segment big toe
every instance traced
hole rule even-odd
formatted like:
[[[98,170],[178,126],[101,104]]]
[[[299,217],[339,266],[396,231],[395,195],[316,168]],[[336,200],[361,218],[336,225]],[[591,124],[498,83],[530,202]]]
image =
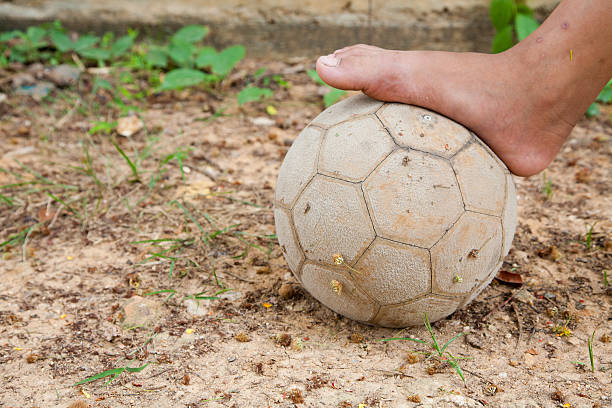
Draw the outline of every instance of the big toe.
[[[319,57],[316,64],[317,71],[322,80],[334,88],[349,90],[365,90],[368,86],[369,82],[375,77],[378,70],[379,61],[373,56],[382,49],[374,47],[361,45],[344,48],[326,56]]]

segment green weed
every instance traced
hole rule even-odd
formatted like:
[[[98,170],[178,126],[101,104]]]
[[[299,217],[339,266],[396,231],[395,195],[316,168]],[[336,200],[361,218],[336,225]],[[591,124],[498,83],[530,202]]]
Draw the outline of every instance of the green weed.
[[[73,386],[76,386],[95,381],[102,378],[111,377],[104,383],[104,387],[108,385],[124,372],[135,373],[139,372],[145,369],[150,363],[150,361],[139,367],[129,367],[129,364],[135,360],[130,360],[126,366],[107,370],[99,373],[73,384]]]
[[[547,180],[546,172],[544,172],[542,176],[543,180],[542,181],[542,185],[541,190],[542,192],[545,196],[547,200],[550,199],[553,193],[552,182],[552,180],[548,179]]]
[[[465,384],[466,381],[462,370],[458,362],[458,360],[466,358],[456,357],[448,351],[446,350],[448,346],[458,338],[464,334],[460,333],[453,337],[442,346],[441,346],[436,337],[426,313],[425,312],[423,321],[426,328],[432,339],[431,343],[427,343],[426,341],[409,337],[403,337],[387,338],[380,341],[406,340],[428,345],[435,351],[426,353],[427,356],[426,361],[432,358],[436,358],[438,361],[448,363],[456,372]]]

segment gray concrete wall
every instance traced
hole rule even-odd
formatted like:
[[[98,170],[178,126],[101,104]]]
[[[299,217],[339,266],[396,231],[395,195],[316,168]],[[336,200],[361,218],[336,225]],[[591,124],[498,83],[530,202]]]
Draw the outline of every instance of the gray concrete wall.
[[[489,51],[493,31],[488,19],[488,0],[261,0],[257,1],[235,0],[163,0],[10,0],[0,2],[0,26],[2,30],[22,27],[35,23],[59,19],[68,27],[85,31],[124,30],[128,26],[142,29],[153,35],[160,32],[169,32],[184,24],[199,23],[210,25],[212,31],[210,39],[217,46],[239,43],[244,44],[252,55],[268,55],[272,54],[309,56],[327,52],[349,44],[364,42],[395,49],[441,49],[463,51]],[[551,10],[558,1],[552,0],[531,0],[528,4],[538,9],[541,17]]]

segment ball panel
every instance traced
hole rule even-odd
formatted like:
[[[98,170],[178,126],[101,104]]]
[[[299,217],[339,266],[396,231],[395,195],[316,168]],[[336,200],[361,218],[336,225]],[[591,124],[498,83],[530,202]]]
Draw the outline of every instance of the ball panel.
[[[488,154],[484,147],[477,143],[472,143],[452,158],[452,165],[456,173],[465,205],[466,210],[472,210],[501,217],[505,201],[505,174],[504,170],[493,157]]]
[[[400,328],[411,326],[418,326],[423,325],[425,312],[430,322],[439,320],[453,313],[459,307],[461,299],[440,297],[431,294],[412,302],[400,305],[392,305],[382,306],[380,310],[371,323],[377,324],[385,327]]]
[[[275,208],[274,213],[276,232],[281,250],[291,270],[296,277],[300,280],[300,271],[299,271],[301,264],[304,260],[304,256],[297,241],[291,219],[286,210],[279,208]]]
[[[502,217],[502,221],[504,237],[504,244],[502,256],[502,259],[509,253],[517,226],[517,201],[515,185],[511,174],[506,174],[506,203]]]
[[[363,94],[359,94],[343,100],[329,107],[316,117],[311,123],[325,128],[332,126],[353,117],[373,113],[379,109],[383,104],[383,102],[373,99]]]
[[[345,179],[351,181],[362,181],[394,148],[395,144],[387,132],[376,118],[372,116],[366,116],[341,123],[328,129],[322,144],[319,160],[319,172],[328,175]]]
[[[431,247],[464,211],[460,193],[453,171],[446,160],[418,151],[401,149],[393,152],[383,162],[364,182],[363,187],[377,235],[386,238],[425,248]]]
[[[482,282],[473,289],[471,293],[467,295],[465,299],[462,303],[460,307],[461,308],[473,301],[491,282],[497,274],[503,263],[504,262],[497,263],[497,265]]]
[[[297,234],[306,258],[311,260],[330,265],[334,264],[334,254],[341,254],[345,262],[352,265],[365,250],[373,240],[375,235],[359,185],[321,175],[317,175],[300,196],[293,209],[293,216]]]
[[[289,150],[281,166],[276,185],[276,189],[275,200],[282,206],[290,209],[301,190],[310,180],[316,173],[318,154],[323,130],[312,126],[308,126],[298,136]]]
[[[485,279],[499,261],[502,245],[502,239],[501,224],[498,218],[468,211],[454,225],[431,250],[433,277],[433,293],[455,295],[469,293],[480,282]]]
[[[419,107],[395,103],[386,104],[376,114],[387,127],[398,144],[403,147],[407,147],[443,156],[449,158],[458,151],[471,139],[470,133],[467,129],[455,122],[441,115]]]
[[[484,148],[487,152],[498,164],[504,171],[506,174],[510,174],[510,172],[506,166],[504,162],[502,162],[499,158],[490,148],[487,144],[474,133],[470,132],[471,133],[476,144],[477,144]]]
[[[346,270],[339,267],[328,267],[307,262],[303,267],[302,276],[302,282],[307,291],[318,300],[334,311],[351,319],[366,322],[373,318],[379,306],[367,297],[367,295],[354,285]]]
[[[431,273],[429,251],[425,249],[418,248],[377,237],[354,267],[358,272],[351,272],[354,281],[358,286],[381,304],[389,304],[400,303],[428,292],[430,288],[430,277]]]

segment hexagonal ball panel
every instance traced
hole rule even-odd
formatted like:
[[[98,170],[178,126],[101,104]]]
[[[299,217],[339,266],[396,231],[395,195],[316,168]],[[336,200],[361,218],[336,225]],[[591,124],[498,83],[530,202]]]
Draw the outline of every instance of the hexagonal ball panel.
[[[311,123],[326,128],[344,121],[352,117],[373,113],[379,109],[384,103],[376,100],[375,100],[363,94],[359,94],[346,99],[335,104],[327,108],[314,119]]]
[[[499,218],[468,211],[464,213],[451,229],[431,249],[431,255],[433,275],[433,293],[455,295],[468,293],[480,282],[486,278],[499,261],[502,248],[502,238],[501,223]]]
[[[517,201],[515,185],[511,174],[506,174],[506,201],[502,217],[502,221],[504,238],[504,246],[502,255],[502,259],[509,253],[517,226]]]
[[[491,270],[488,276],[480,283],[474,288],[470,294],[466,295],[465,300],[461,303],[460,309],[472,302],[491,282],[497,274],[503,263],[504,262],[500,262],[496,267]]]
[[[294,222],[298,237],[307,259],[330,265],[334,263],[334,254],[341,254],[346,262],[352,265],[374,239],[374,232],[363,197],[358,185],[320,175],[317,175],[302,193],[293,209]]]
[[[323,130],[318,128],[309,126],[300,133],[287,153],[280,169],[275,190],[275,199],[280,205],[290,208],[301,190],[316,173],[320,142],[321,142]]]
[[[325,267],[309,263],[306,263],[303,268],[302,277],[302,284],[310,294],[330,309],[351,319],[365,322],[371,320],[379,306],[368,298],[362,291],[353,284],[349,276],[339,267]]]
[[[280,247],[291,270],[298,279],[299,281],[299,268],[304,258],[303,254],[296,239],[289,215],[284,209],[278,208],[274,208],[274,215],[277,235]]]
[[[394,305],[382,306],[372,323],[387,327],[400,328],[410,326],[419,326],[423,325],[425,311],[430,322],[439,320],[451,314],[458,309],[461,299],[447,298],[436,296],[431,294],[412,302],[401,305]]]
[[[402,149],[394,152],[367,178],[363,185],[364,192],[368,203],[377,234],[383,237],[426,248],[431,247],[464,211],[460,193],[452,170],[448,162],[440,158],[413,150],[407,151]]]
[[[458,179],[465,204],[467,210],[472,210],[498,216],[501,216],[504,207],[506,191],[505,192],[506,178],[505,169],[499,165],[497,161],[490,155],[484,147],[477,143],[473,143],[466,148],[458,153],[452,160],[452,164]]]
[[[319,159],[319,172],[328,175],[352,181],[361,181],[394,149],[395,143],[375,116],[363,116],[334,126],[328,129],[321,147]]]
[[[430,288],[430,279],[431,271],[430,267],[429,250],[418,248],[377,237],[354,267],[358,272],[351,272],[354,282],[380,304],[389,304],[400,303],[426,293]]]
[[[408,147],[440,155],[449,158],[454,154],[472,138],[467,129],[455,122],[437,113],[419,107],[403,104],[392,103],[386,105],[378,111],[377,115],[389,129],[397,143],[403,147]]]

